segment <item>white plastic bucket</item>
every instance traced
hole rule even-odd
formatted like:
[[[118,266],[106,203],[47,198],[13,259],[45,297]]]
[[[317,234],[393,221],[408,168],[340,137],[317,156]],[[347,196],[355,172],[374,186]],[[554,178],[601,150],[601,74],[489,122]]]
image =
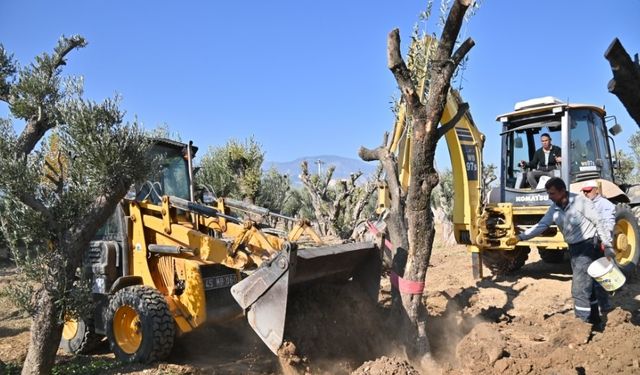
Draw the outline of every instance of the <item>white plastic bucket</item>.
[[[612,292],[620,288],[625,283],[626,279],[624,275],[613,262],[609,261],[605,256],[596,260],[590,264],[587,270],[588,274],[593,278],[608,292]]]

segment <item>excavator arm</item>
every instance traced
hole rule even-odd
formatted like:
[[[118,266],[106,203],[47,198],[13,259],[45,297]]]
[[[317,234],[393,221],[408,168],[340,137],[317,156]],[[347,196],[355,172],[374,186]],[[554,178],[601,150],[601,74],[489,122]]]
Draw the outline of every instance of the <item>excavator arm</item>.
[[[453,203],[453,221],[456,241],[461,244],[473,245],[478,234],[476,221],[482,209],[483,194],[482,189],[482,151],[485,137],[477,128],[470,114],[466,112],[455,125],[444,134],[449,152],[453,174],[453,186],[455,199]],[[401,106],[388,149],[397,154],[401,187],[408,190],[411,175],[410,164],[410,150],[411,146],[410,133],[406,126],[404,106]],[[452,90],[448,94],[446,106],[440,123],[449,123],[457,113],[462,104],[462,100],[458,91]],[[388,193],[384,187],[379,190],[379,208],[384,208],[388,199]]]

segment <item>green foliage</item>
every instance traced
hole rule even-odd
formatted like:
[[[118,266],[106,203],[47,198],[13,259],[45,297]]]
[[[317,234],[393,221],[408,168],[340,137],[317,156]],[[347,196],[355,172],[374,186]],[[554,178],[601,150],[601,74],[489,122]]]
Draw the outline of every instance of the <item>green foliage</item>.
[[[259,191],[262,173],[261,168],[265,156],[260,144],[251,137],[243,142],[231,139],[223,147],[211,147],[200,161],[200,170],[197,176],[197,184],[211,186],[218,197],[230,197],[255,201]]]
[[[628,143],[632,151],[634,158],[635,156],[636,166],[637,170],[640,170],[640,131],[636,131],[629,139]]]
[[[0,362],[0,374],[7,375],[18,375],[21,373],[22,367],[20,364],[11,362],[3,363],[5,362]]]
[[[492,186],[493,182],[497,180],[497,174],[496,176],[497,167],[494,163],[490,163],[486,165],[483,165],[482,173],[483,181],[483,187],[485,191],[488,191]]]
[[[621,150],[617,150],[617,159],[619,164],[618,168],[614,169],[614,178],[617,184],[635,184],[639,182],[638,174],[633,172],[636,168],[636,161],[633,156],[630,155]]]
[[[56,365],[52,370],[51,375],[97,375],[103,373],[107,370],[115,369],[121,365],[115,361],[97,360],[93,360],[89,361],[74,361]]]
[[[67,96],[66,88],[60,75],[64,59],[64,53],[70,49],[85,47],[87,43],[81,36],[73,36],[69,38],[61,37],[52,54],[43,53],[35,59],[34,63],[18,71],[18,80],[10,90],[11,99],[10,108],[12,115],[20,119],[28,120],[32,118],[46,116],[49,121],[59,121],[58,103]]]
[[[292,188],[288,193],[283,204],[282,211],[283,214],[288,216],[308,219],[315,218],[315,216],[309,193],[304,188]]]
[[[116,370],[124,365],[113,360],[96,360],[84,357],[76,357],[71,359],[71,361],[55,365],[51,371],[51,375],[98,375],[104,373],[109,370]],[[0,362],[0,374],[7,375],[19,375],[22,370],[21,364],[11,362],[7,363]]]
[[[14,62],[13,61],[13,55],[9,54],[6,50],[2,44],[0,44],[0,97],[6,98],[10,93],[11,84],[7,81],[12,77],[13,77],[17,70]]]
[[[439,184],[433,191],[431,197],[431,204],[433,208],[441,209],[444,214],[444,218],[450,222],[452,221],[453,213],[454,188],[453,183],[453,174],[451,170],[447,169],[440,173],[439,174]]]
[[[176,132],[171,131],[169,125],[166,123],[162,123],[157,127],[151,130],[145,132],[146,136],[150,138],[164,138],[172,140],[179,142],[182,142],[180,134]]]
[[[69,189],[68,193],[74,202],[86,198],[92,201],[96,196],[119,188],[123,181],[123,170],[129,175],[123,182],[142,180],[146,177],[154,161],[147,151],[150,145],[141,127],[136,123],[123,123],[123,114],[118,107],[118,99],[108,99],[99,104],[78,99],[65,103],[62,109],[64,124],[60,126],[60,136],[63,148],[70,156],[68,183]]]
[[[255,203],[260,206],[267,208],[271,211],[280,213],[282,212],[291,188],[291,182],[289,176],[280,174],[276,168],[272,167],[265,173],[261,176],[260,188],[257,195]]]
[[[133,182],[143,180],[156,163],[149,151],[150,144],[138,123],[124,123],[118,99],[107,99],[100,103],[83,99],[82,79],[61,76],[65,55],[73,49],[84,47],[86,43],[83,38],[75,36],[70,38],[61,38],[52,55],[42,54],[26,68],[12,69],[12,63],[5,51],[0,51],[0,88],[7,86],[9,95],[0,98],[8,104],[12,117],[25,120],[28,125],[19,137],[8,120],[0,120],[0,187],[3,203],[0,207],[0,228],[19,269],[19,274],[4,292],[19,306],[31,314],[39,307],[33,304],[39,302],[38,293],[45,293],[59,309],[58,319],[62,319],[65,310],[80,314],[87,310],[90,301],[88,281],[78,271],[83,252],[92,236],[109,215],[109,211],[124,195]],[[38,127],[36,148],[23,149],[20,142],[33,126]]]
[[[631,155],[621,150],[617,150],[616,158],[619,164],[619,168],[614,169],[614,177],[617,184],[627,184],[631,185],[640,183],[640,131],[637,131],[629,138],[628,143],[631,150]]]

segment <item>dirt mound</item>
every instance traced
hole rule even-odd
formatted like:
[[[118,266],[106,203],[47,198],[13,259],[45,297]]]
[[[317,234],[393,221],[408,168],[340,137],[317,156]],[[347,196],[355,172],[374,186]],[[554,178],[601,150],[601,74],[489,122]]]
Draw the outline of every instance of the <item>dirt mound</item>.
[[[473,328],[471,332],[460,341],[456,351],[456,355],[460,363],[481,363],[487,365],[493,365],[498,359],[502,358],[505,354],[507,344],[503,335],[499,332],[490,324],[486,323],[482,323]],[[491,343],[491,345],[478,345],[478,343]]]
[[[618,308],[609,314],[608,322],[603,332],[593,331],[592,326],[573,317],[571,313],[563,315],[556,315],[547,319],[540,317],[540,322],[533,319],[521,320],[505,323],[487,323],[479,324],[460,341],[457,348],[457,366],[448,370],[447,373],[479,373],[519,375],[524,374],[545,374],[551,371],[558,374],[603,373],[611,373],[634,374],[640,372],[637,355],[640,349],[640,328],[630,323],[631,314]],[[526,326],[534,326],[535,330],[527,330]]]
[[[383,356],[373,361],[367,361],[354,371],[350,375],[420,375],[420,373],[407,361],[403,359],[395,357],[389,357]]]
[[[287,342],[279,354],[286,365],[295,366],[305,371],[318,372],[328,371],[332,373],[348,373],[365,361],[374,359],[389,352],[393,347],[388,329],[385,329],[387,312],[371,300],[357,284],[352,283],[344,284],[320,284],[300,290],[291,295],[287,311],[287,324],[285,328],[285,338]]]

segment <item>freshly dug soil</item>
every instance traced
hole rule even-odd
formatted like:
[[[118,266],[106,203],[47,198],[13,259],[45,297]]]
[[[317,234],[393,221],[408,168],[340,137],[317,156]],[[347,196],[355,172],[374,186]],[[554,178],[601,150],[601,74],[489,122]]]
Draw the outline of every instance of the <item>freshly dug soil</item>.
[[[372,360],[393,350],[390,332],[386,325],[388,312],[371,300],[355,282],[338,284],[318,284],[298,290],[291,295],[287,311],[287,323],[285,327],[285,345],[279,354],[285,365],[296,367],[300,371],[319,373],[347,374],[367,360]]]
[[[604,329],[596,330],[574,318],[571,296],[571,272],[568,264],[546,264],[533,250],[526,265],[512,276],[498,278],[488,277],[478,282],[472,278],[468,252],[461,246],[441,246],[436,243],[427,275],[425,299],[429,315],[427,326],[431,349],[431,361],[426,368],[406,360],[402,346],[393,340],[397,330],[388,326],[387,311],[390,300],[390,285],[388,277],[383,278],[378,305],[372,304],[356,285],[319,285],[300,289],[290,298],[286,334],[288,342],[277,358],[259,339],[243,319],[221,326],[205,327],[178,339],[171,355],[166,362],[147,365],[117,363],[104,344],[93,356],[74,357],[58,352],[57,363],[82,364],[99,361],[110,364],[100,375],[129,374],[135,375],[184,374],[348,374],[508,374],[640,374],[640,281],[631,280],[610,299],[615,309],[609,313]],[[0,374],[7,365],[14,369],[25,359],[29,337],[29,319],[4,299],[0,304]],[[16,270],[6,265],[0,268],[0,287],[12,281]]]
[[[399,358],[383,356],[373,361],[368,361],[363,364],[357,369],[350,374],[354,375],[421,375],[407,360]]]

